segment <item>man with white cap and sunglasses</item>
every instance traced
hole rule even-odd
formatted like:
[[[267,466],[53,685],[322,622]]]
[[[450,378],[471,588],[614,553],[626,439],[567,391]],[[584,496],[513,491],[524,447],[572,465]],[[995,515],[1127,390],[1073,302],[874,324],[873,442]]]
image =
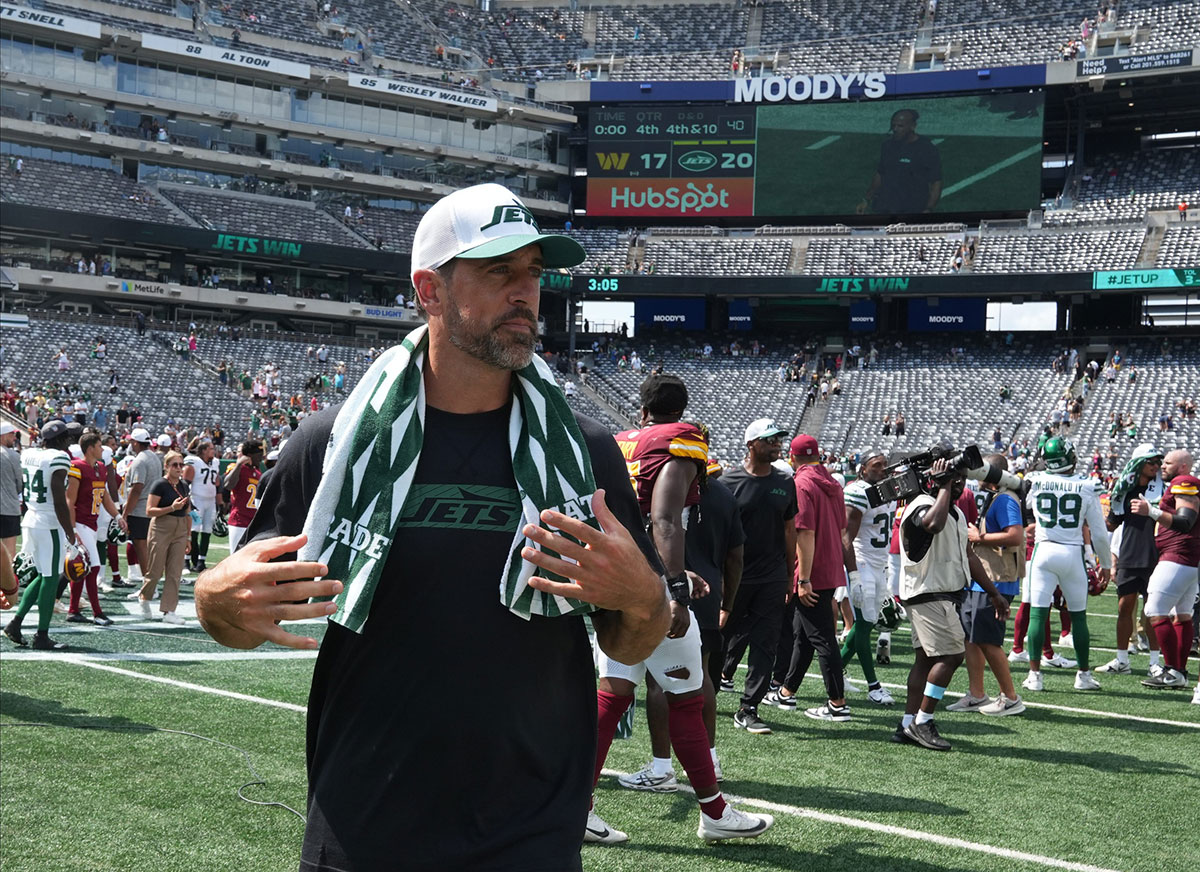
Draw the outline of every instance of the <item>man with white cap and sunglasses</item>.
[[[16,540],[20,530],[21,517],[20,512],[23,483],[19,454],[13,448],[18,436],[17,428],[8,421],[0,421],[0,551],[0,558],[11,562],[16,553]]]
[[[602,426],[570,411],[549,369],[534,353],[542,271],[582,263],[585,251],[569,237],[543,233],[518,197],[490,183],[457,191],[438,202],[423,217],[413,242],[411,276],[417,302],[429,321],[378,358],[343,405],[308,417],[282,450],[242,549],[198,578],[197,615],[212,637],[232,647],[252,648],[267,640],[295,648],[317,648],[316,639],[294,636],[276,622],[330,616],[316,664],[308,709],[308,814],[301,863],[306,872],[385,868],[402,858],[405,869],[577,869],[589,813],[596,739],[595,675],[583,614],[590,612],[598,643],[607,655],[629,665],[647,658],[667,632],[670,614],[662,568],[645,533],[620,450]],[[420,663],[434,663],[443,674],[472,674],[472,707],[489,713],[485,720],[445,717],[431,708]]]
[[[147,567],[149,562],[148,540],[150,520],[146,512],[149,485],[163,477],[162,457],[150,447],[155,440],[145,427],[137,427],[129,435],[130,448],[134,456],[125,475],[126,498],[121,514],[127,525],[129,539],[133,544],[139,567]]]

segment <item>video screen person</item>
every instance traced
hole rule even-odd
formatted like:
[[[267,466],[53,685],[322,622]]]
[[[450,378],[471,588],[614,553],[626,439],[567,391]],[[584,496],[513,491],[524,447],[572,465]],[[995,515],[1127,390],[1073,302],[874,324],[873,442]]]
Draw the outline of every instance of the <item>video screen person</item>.
[[[936,146],[916,131],[920,113],[912,109],[902,109],[894,113],[891,119],[891,136],[881,144],[879,161],[868,190],[856,208],[857,214],[900,214],[932,212],[939,202],[942,192],[942,172],[940,155]]]

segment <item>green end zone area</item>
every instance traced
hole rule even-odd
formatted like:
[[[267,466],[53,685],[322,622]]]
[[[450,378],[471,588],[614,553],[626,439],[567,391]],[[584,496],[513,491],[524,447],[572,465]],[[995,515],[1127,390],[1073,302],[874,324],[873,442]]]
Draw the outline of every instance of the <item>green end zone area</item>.
[[[1036,206],[1040,190],[1042,151],[1042,114],[1040,93],[898,100],[879,103],[768,106],[759,109],[757,128],[755,216],[852,215],[870,185],[878,164],[881,144],[889,135],[891,114],[902,109],[915,109],[920,115],[916,131],[937,146],[942,164],[943,195],[933,213],[1022,210]]]
[[[894,634],[893,663],[878,671],[900,703],[884,710],[851,693],[852,722],[833,725],[765,707],[760,711],[775,733],[753,737],[732,727],[737,695],[719,694],[718,747],[726,779],[723,789],[746,809],[774,813],[776,827],[754,842],[706,845],[695,837],[698,809],[690,793],[650,794],[627,791],[605,775],[596,793],[596,811],[631,838],[622,846],[584,846],[583,865],[587,870],[784,870],[938,872],[1069,869],[1129,872],[1191,872],[1195,857],[1195,791],[1200,773],[1200,706],[1190,706],[1191,691],[1151,691],[1139,685],[1149,659],[1134,654],[1134,676],[1098,676],[1105,689],[1092,695],[1072,691],[1073,670],[1046,669],[1046,692],[1026,695],[1027,713],[1004,719],[939,711],[938,726],[955,747],[945,755],[888,741],[901,713],[904,682],[911,659],[906,626]],[[220,648],[194,625],[178,628],[143,622],[113,593],[104,606],[119,621],[114,628],[67,625],[56,615],[51,633],[71,646],[67,652],[36,657],[0,638],[0,758],[3,762],[0,826],[5,872],[132,870],[271,872],[297,869],[303,823],[286,809],[243,803],[236,790],[255,779],[241,753],[212,741],[153,729],[189,732],[243,749],[265,784],[245,787],[246,797],[305,809],[304,707],[313,658],[268,645],[252,653]],[[1116,596],[1109,594],[1090,600],[1094,668],[1112,657]],[[612,772],[635,772],[650,757],[640,698],[633,739],[615,741],[607,765]],[[485,741],[489,713],[436,705],[441,716],[476,718]],[[800,690],[801,707],[823,699],[820,676],[810,675]],[[966,670],[959,670],[951,691],[966,691]],[[179,613],[191,615],[188,587]],[[305,625],[302,631],[320,637],[321,625]]]

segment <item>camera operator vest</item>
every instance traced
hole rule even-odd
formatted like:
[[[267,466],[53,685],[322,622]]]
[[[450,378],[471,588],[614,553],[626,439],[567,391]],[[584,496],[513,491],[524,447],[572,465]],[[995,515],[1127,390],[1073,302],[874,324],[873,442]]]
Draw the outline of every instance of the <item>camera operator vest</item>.
[[[974,550],[986,572],[988,580],[997,583],[1019,581],[1024,577],[1026,562],[1026,545],[1022,536],[1022,542],[1018,545],[1007,547],[997,547],[980,544],[975,546]],[[986,528],[986,513],[999,495],[1009,495],[1020,507],[1021,499],[1019,494],[1010,490],[1001,489],[985,503],[985,511],[981,512],[980,527],[982,533]]]
[[[904,526],[918,508],[934,506],[935,498],[927,494],[922,494],[909,502],[902,515],[900,544],[903,573],[901,584],[901,599],[907,601],[919,600],[933,594],[957,593],[967,586],[970,576],[967,559],[967,523],[961,512],[951,505],[944,529],[933,536],[928,550],[920,560],[913,560],[908,553],[903,532]]]

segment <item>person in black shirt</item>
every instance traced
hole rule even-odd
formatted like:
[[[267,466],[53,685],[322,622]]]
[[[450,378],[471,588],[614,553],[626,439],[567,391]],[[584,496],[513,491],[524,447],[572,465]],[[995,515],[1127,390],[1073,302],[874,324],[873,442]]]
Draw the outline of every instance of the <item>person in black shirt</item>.
[[[429,327],[409,365],[420,367],[423,434],[407,497],[399,508],[367,620],[358,631],[330,621],[316,663],[307,713],[308,815],[300,866],[306,872],[393,870],[578,870],[591,793],[596,737],[596,683],[587,631],[581,614],[520,617],[497,596],[509,556],[569,580],[529,579],[528,588],[599,607],[590,615],[597,642],[607,655],[629,665],[647,658],[667,632],[670,615],[661,566],[645,533],[620,450],[599,424],[575,415],[598,489],[569,509],[578,514],[589,507],[600,528],[551,508],[540,512],[541,527],[525,522],[509,440],[517,378],[544,377],[533,361],[542,268],[578,264],[584,251],[567,238],[543,235],[520,200],[496,184],[457,190],[425,213],[413,244],[412,281]],[[365,421],[345,422],[333,408],[307,418],[286,445],[268,479],[244,548],[198,578],[197,613],[206,630],[222,644],[248,649],[268,640],[293,648],[317,648],[317,641],[286,632],[277,621],[333,615],[339,604],[309,599],[336,596],[343,586],[322,562],[293,559],[321,478],[330,432]],[[447,716],[430,692],[445,676],[469,677],[474,717]],[[363,381],[387,374],[387,354]],[[369,532],[360,549],[376,547]]]
[[[770,419],[752,421],[745,433],[747,456],[741,466],[722,475],[722,480],[737,500],[745,536],[743,574],[725,628],[726,651],[722,671],[722,689],[732,691],[735,671],[749,647],[748,671],[738,712],[734,716],[735,727],[759,734],[768,734],[772,731],[757,715],[758,706],[768,690],[783,620],[786,599],[797,556],[795,528],[792,522],[798,511],[795,489],[789,476],[771,466],[779,457],[785,432]]]
[[[936,146],[915,131],[920,114],[914,109],[902,109],[893,114],[891,121],[891,136],[881,144],[880,157],[875,174],[865,195],[856,208],[858,215],[869,211],[878,214],[907,214],[932,212],[939,202],[942,191],[942,177],[940,155]]]

